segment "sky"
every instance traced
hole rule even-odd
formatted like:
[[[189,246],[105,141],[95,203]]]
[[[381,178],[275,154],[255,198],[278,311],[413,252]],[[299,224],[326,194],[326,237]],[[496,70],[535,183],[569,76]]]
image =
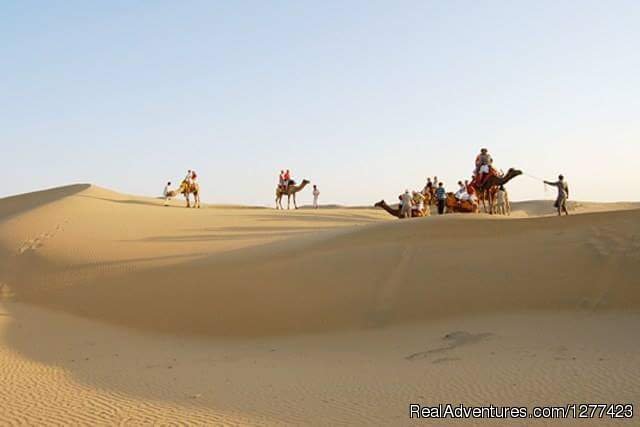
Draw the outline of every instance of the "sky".
[[[498,168],[516,167],[526,172],[507,186],[512,200],[553,198],[538,179],[566,175],[574,199],[600,201],[640,200],[638,171],[640,153],[640,1],[541,0],[521,1],[342,0],[338,1],[19,1],[0,1],[0,146],[2,157],[0,197],[84,181],[129,194],[159,196],[167,180],[176,183],[192,168],[198,172],[204,202],[272,206],[279,170],[289,168],[297,179],[307,178],[319,186],[321,202],[368,206],[383,198],[394,200],[401,191],[423,188],[427,176],[437,175],[451,191],[459,179],[469,177],[479,148],[488,147]],[[310,188],[299,195],[301,204],[312,201]]]

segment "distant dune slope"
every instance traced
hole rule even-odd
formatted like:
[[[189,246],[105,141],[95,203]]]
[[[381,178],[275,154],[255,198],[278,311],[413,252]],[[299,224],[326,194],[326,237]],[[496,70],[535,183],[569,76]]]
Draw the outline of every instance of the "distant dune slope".
[[[20,198],[11,199],[12,209],[0,204],[0,211],[5,213],[0,224],[0,268],[1,295],[115,323],[157,331],[234,337],[376,327],[402,322],[433,319],[463,314],[558,309],[595,311],[640,308],[640,210],[585,214],[566,218],[550,217],[502,220],[481,216],[451,216],[393,222],[384,212],[368,209],[284,212],[260,209],[214,208],[187,210],[178,202],[165,209],[161,201],[122,195],[94,187],[76,192],[56,190],[42,195],[50,202],[38,205],[24,195],[31,210],[18,209]]]

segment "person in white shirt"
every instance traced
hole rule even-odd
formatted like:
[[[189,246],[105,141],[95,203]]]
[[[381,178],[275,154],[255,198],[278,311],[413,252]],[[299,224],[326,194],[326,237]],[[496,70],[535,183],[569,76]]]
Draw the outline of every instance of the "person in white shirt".
[[[424,206],[425,198],[424,196],[421,192],[415,191],[412,194],[413,205],[413,209],[420,213],[421,215],[424,211]]]
[[[185,177],[184,181],[188,183],[190,185],[192,182],[192,171],[190,170],[188,170],[187,175]]]
[[[402,218],[411,218],[412,201],[412,197],[408,189],[407,188],[401,197],[402,205],[400,216]]]
[[[506,215],[510,214],[510,208],[508,199],[508,195],[504,186],[500,186],[496,194],[496,212],[502,215]]]
[[[163,191],[163,195],[165,199],[165,206],[167,205],[169,200],[174,196],[174,192],[170,189],[171,183],[172,182],[167,182],[166,186],[165,186]]]
[[[458,191],[455,194],[456,199],[461,200],[468,200],[469,198],[466,187],[462,181],[458,182],[459,187]]]
[[[320,193],[319,190],[316,185],[313,185],[313,208],[317,209],[319,208],[318,199]]]

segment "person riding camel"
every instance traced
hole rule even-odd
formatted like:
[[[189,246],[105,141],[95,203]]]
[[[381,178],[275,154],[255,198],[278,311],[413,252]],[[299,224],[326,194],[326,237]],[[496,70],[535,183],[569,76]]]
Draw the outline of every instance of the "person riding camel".
[[[429,178],[428,176],[426,184],[423,190],[423,193],[424,195],[431,194],[433,187],[433,183],[430,176]]]
[[[293,181],[291,178],[291,174],[289,169],[287,169],[284,175],[285,191],[287,191],[289,186],[289,185],[293,183]]]
[[[192,181],[192,175],[193,175],[191,170],[188,170],[188,171],[183,181],[190,185],[191,185]]]
[[[421,193],[417,191],[413,191],[412,198],[413,205],[413,209],[418,211],[418,212],[422,213],[424,209],[425,196]]]
[[[476,190],[475,188],[470,181],[466,180],[465,181],[466,192],[468,195],[469,199],[472,203],[476,203],[477,201]]]
[[[465,185],[462,181],[458,181],[459,188],[457,192],[455,194],[455,198],[460,201],[467,200],[469,199],[469,195],[467,191],[467,189]]]
[[[278,185],[281,190],[283,191],[286,189],[285,180],[285,174],[284,170],[281,170],[279,176],[279,181]]]
[[[478,187],[482,187],[482,186],[491,174],[493,167],[493,160],[491,156],[486,148],[482,148],[480,154],[476,157],[475,164],[476,168],[475,169],[476,180],[475,180]]]

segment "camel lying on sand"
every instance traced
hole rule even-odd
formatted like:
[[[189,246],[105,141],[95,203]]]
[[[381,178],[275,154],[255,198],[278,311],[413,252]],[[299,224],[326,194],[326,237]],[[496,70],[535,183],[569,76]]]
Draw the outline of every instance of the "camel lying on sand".
[[[383,200],[382,200],[373,205],[376,207],[380,207],[393,216],[397,218],[402,218],[400,214],[401,211],[400,208],[394,208],[390,206]],[[426,203],[422,211],[415,209],[411,209],[411,217],[422,217],[430,215],[430,207]]]
[[[445,202],[446,212],[449,213],[461,212],[466,213],[476,213],[479,209],[479,205],[468,200],[458,200],[455,196],[455,194],[450,192],[446,195],[447,197]]]

